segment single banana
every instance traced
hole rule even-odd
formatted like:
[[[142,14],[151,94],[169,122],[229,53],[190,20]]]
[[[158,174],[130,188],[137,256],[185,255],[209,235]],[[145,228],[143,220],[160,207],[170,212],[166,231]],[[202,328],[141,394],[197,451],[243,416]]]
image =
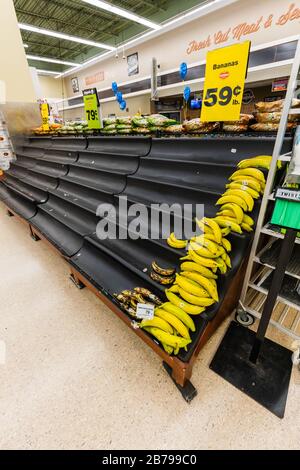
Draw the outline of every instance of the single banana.
[[[198,243],[190,241],[188,248],[189,251],[192,250],[196,252],[199,256],[202,256],[206,258],[214,258],[219,256],[219,247],[217,250],[214,254],[208,249],[203,246],[198,244]]]
[[[221,257],[228,267],[230,268],[232,267],[231,263],[231,260],[228,254],[226,253],[224,253]]]
[[[240,169],[234,172],[229,178],[229,180],[231,180],[236,176],[249,176],[254,178],[260,182],[266,183],[265,182],[265,178],[264,173],[260,170],[256,168],[248,168],[244,169]]]
[[[258,199],[260,197],[260,193],[253,189],[248,186],[243,185],[238,182],[233,182],[231,183],[226,185],[226,188],[229,189],[233,189],[245,191],[249,193],[254,199]]]
[[[238,168],[243,169],[250,167],[255,167],[255,168],[259,167],[264,168],[269,170],[272,159],[272,156],[259,156],[255,157],[243,160],[238,163]],[[281,168],[283,162],[279,161],[277,163],[278,168]]]
[[[242,230],[244,230],[248,232],[254,231],[253,230],[253,228],[249,225],[248,224],[243,222],[241,225]]]
[[[155,281],[163,285],[169,285],[173,283],[175,279],[175,276],[172,276],[168,277],[162,276],[153,271],[150,273],[150,277]]]
[[[244,213],[242,209],[239,205],[232,203],[228,203],[221,206],[221,210],[228,210],[232,211],[235,215],[236,219],[240,222],[237,223],[241,223],[242,222]]]
[[[239,224],[233,221],[229,220],[225,218],[219,217],[218,216],[215,218],[216,222],[221,226],[219,227],[228,227],[234,232],[239,233],[243,233]]]
[[[231,178],[233,182],[241,184],[241,185],[249,187],[260,193],[262,188],[263,183],[249,176],[250,177],[242,176],[236,176]]]
[[[161,307],[166,311],[172,314],[178,318],[180,320],[193,332],[196,330],[194,322],[192,318],[182,309],[177,306],[176,306],[170,302],[165,302]]]
[[[190,262],[186,261],[187,262],[182,263],[180,267],[182,271],[194,271],[198,272],[208,279],[217,279],[217,275],[216,275],[209,269],[204,266],[198,264],[194,262]]]
[[[201,220],[204,222],[205,226],[207,226],[212,229],[213,233],[215,237],[216,242],[219,244],[221,243],[222,235],[220,228],[215,222],[212,218],[205,217]]]
[[[180,319],[171,313],[167,311],[160,307],[158,307],[155,311],[155,315],[169,323],[173,328],[177,330],[177,331],[182,337],[186,339],[190,339],[190,337],[188,329]]]
[[[236,189],[227,189],[223,195],[224,196],[231,196],[229,195],[237,196],[245,200],[247,207],[249,211],[252,211],[254,206],[254,200],[252,196],[247,192],[242,190]]]
[[[183,348],[192,342],[191,341],[190,339],[187,339],[167,333],[160,329],[153,327],[147,327],[147,331],[149,332],[157,339],[163,344],[165,344],[174,348],[179,347],[179,348]]]
[[[226,274],[227,270],[227,265],[223,259],[221,258],[219,258],[219,269],[221,273],[222,274]]]
[[[200,219],[195,218],[195,220],[199,228],[202,232],[206,234],[207,233],[212,234],[214,233],[212,228],[209,225],[205,224],[203,219],[199,220]]]
[[[158,274],[160,275],[167,276],[171,276],[175,274],[175,268],[162,268],[158,265],[156,261],[153,261],[151,265],[153,270]]]
[[[216,302],[214,299],[210,298],[199,297],[189,293],[184,290],[185,289],[179,288],[180,294],[181,297],[186,301],[194,305],[203,306],[201,307],[206,307],[210,306]]]
[[[215,238],[213,234],[204,234],[196,237],[194,237],[190,240],[193,241],[199,245],[203,246],[204,247],[210,251],[214,255],[218,253],[219,247],[218,243],[211,239],[212,238],[216,239]],[[209,235],[211,235],[211,238],[209,238]]]
[[[134,291],[142,295],[152,301],[157,305],[163,304],[162,303],[162,301],[154,294],[149,290],[145,288],[141,287],[136,287],[135,286]]]
[[[145,319],[140,323],[140,327],[142,328],[147,327],[156,327],[168,333],[173,334],[173,329],[172,327],[167,321],[156,315],[155,314],[153,319]]]
[[[223,227],[225,228],[221,228],[222,236],[224,237],[228,236],[231,232],[231,229],[228,227]]]
[[[222,244],[226,251],[229,252],[231,251],[231,244],[228,239],[224,238],[222,240]]]
[[[224,217],[235,218],[237,221],[235,214],[235,213],[230,210],[229,210],[225,209],[227,210],[222,210],[217,212],[216,215],[219,216]]]
[[[194,305],[190,305],[192,304],[186,302],[176,295],[168,290],[166,290],[165,293],[167,298],[171,303],[185,311],[187,313],[191,315],[197,315],[202,313],[205,309],[203,306]]]
[[[182,249],[186,247],[188,242],[187,240],[172,240],[174,239],[170,237],[167,239],[167,243],[170,247],[178,249]]]
[[[248,224],[249,226],[253,226],[254,225],[254,221],[251,217],[246,214],[244,214],[244,216],[242,222]]]
[[[188,271],[184,271],[180,273],[180,275],[188,279],[191,284],[195,287],[199,289],[197,295],[200,297],[210,297],[210,294],[205,289],[189,276],[190,273]],[[178,282],[179,287],[183,287],[179,285],[179,283]],[[195,272],[194,273],[195,275]]]
[[[189,272],[187,271],[180,274],[185,276],[189,279],[194,281],[199,285],[203,287],[205,291],[207,291],[210,297],[217,301],[219,300],[218,295],[218,293],[215,285],[210,280],[198,273],[194,272]],[[190,291],[191,293],[195,295],[199,295],[200,297],[203,295],[196,294],[191,289]],[[185,290],[188,290],[183,286],[179,286],[181,287]],[[226,252],[224,255],[227,256]]]
[[[169,291],[175,293],[179,293],[179,289],[177,284],[173,284],[172,286],[168,288]]]
[[[208,258],[203,257],[198,255],[194,250],[190,250],[189,253],[189,254],[191,258],[194,262],[206,267],[211,268],[218,268],[218,264],[214,259]]]
[[[216,203],[216,205],[220,205],[222,206],[225,204],[229,203],[233,203],[239,206],[244,210],[242,211],[247,211],[248,209],[248,207],[244,199],[238,196],[234,195],[230,194],[232,195],[221,196]]]

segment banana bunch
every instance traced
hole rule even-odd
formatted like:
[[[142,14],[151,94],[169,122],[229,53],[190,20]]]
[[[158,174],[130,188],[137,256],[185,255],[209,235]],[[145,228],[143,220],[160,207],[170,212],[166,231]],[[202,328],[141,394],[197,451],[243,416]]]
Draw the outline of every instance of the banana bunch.
[[[153,280],[163,285],[168,285],[173,284],[173,283],[175,279],[175,268],[164,268],[160,267],[156,261],[153,261],[151,265],[152,269],[150,276]]]
[[[162,301],[154,294],[149,290],[145,288],[141,287],[136,287],[132,290],[124,290],[118,294],[113,294],[116,299],[122,308],[133,317],[136,317],[136,308],[138,303],[149,303],[153,305],[158,306],[162,304]]]
[[[239,162],[238,164],[238,168],[243,169],[250,167],[255,168],[264,168],[269,170],[272,159],[272,156],[268,156],[262,155],[263,156],[258,156],[253,158],[245,159]],[[279,161],[277,163],[277,167],[280,168],[282,167],[282,163],[283,162]]]
[[[178,354],[180,348],[185,348],[191,342],[189,330],[194,332],[196,328],[193,319],[184,310],[170,302],[167,302],[155,309],[153,319],[142,320],[139,326],[144,329],[160,341],[163,347],[168,354]]]
[[[186,248],[188,242],[187,240],[183,240],[177,239],[174,232],[172,232],[168,238],[167,241],[168,245],[173,248],[180,249]]]

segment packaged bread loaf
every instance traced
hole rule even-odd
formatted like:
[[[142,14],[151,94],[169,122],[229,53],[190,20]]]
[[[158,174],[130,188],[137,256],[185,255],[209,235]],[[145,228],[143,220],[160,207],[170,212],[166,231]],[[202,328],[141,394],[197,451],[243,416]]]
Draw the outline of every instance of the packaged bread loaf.
[[[279,127],[279,123],[272,123],[268,122],[270,123],[259,123],[251,125],[250,128],[255,131],[277,131]],[[287,126],[287,130],[290,130],[296,126],[296,124],[294,123],[288,123]]]
[[[228,132],[235,132],[239,133],[246,132],[248,128],[248,124],[235,124],[229,123],[231,124],[225,124],[224,122],[223,127],[223,131]]]
[[[224,124],[227,125],[243,125],[248,124],[250,120],[254,119],[254,116],[251,114],[240,114],[240,118],[238,120],[234,121],[224,121]]]
[[[281,118],[282,114],[281,112],[271,112],[269,113],[257,113],[255,117],[258,122],[263,123],[269,122],[272,123],[279,123]],[[288,116],[288,120],[289,122],[293,122],[299,120],[300,116],[300,109],[299,111],[299,115],[295,114],[292,114]]]
[[[184,132],[183,131],[183,126],[178,124],[179,125],[172,125],[165,128],[164,127],[164,132],[172,134],[176,134]]]
[[[284,103],[284,99],[270,102],[261,102],[255,103],[255,107],[257,111],[263,113],[278,112],[282,111]],[[300,105],[300,100],[298,99],[293,99],[292,102],[292,107],[299,107]]]

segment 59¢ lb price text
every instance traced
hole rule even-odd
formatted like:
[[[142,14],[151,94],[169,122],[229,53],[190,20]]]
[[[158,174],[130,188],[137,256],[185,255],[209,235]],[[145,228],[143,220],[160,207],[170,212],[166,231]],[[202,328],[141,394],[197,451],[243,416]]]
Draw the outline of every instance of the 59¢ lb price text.
[[[233,88],[229,86],[225,86],[220,89],[216,88],[211,88],[207,89],[204,101],[205,106],[212,107],[218,104],[221,106],[225,106],[232,102],[233,105],[237,105],[241,103],[237,98],[241,93],[241,86],[236,86]]]

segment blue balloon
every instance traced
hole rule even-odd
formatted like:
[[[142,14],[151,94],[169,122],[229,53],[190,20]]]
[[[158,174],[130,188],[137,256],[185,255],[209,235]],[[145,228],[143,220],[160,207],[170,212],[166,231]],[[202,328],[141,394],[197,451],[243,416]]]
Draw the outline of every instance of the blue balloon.
[[[183,95],[186,102],[187,101],[188,101],[190,97],[191,91],[190,87],[186,86],[184,89]]]
[[[184,80],[187,74],[188,68],[186,63],[184,61],[182,64],[181,62],[180,69],[180,76],[182,80]]]
[[[112,82],[112,90],[114,93],[115,94],[116,94],[118,90],[118,86],[116,82]]]
[[[119,103],[121,103],[123,101],[123,97],[122,92],[118,91],[116,94],[116,98]]]
[[[122,100],[119,104],[121,110],[125,110],[126,108],[126,101],[124,100]]]

